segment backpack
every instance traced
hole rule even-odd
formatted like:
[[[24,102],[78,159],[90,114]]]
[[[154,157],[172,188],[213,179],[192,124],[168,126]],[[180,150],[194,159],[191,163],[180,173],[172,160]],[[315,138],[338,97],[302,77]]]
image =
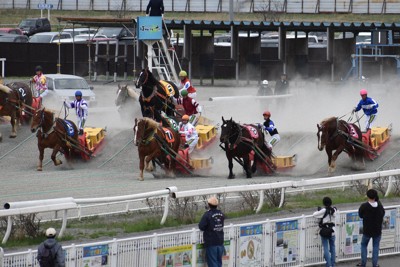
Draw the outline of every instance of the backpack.
[[[330,210],[331,208],[326,207],[326,210],[324,215],[320,220],[319,225],[320,229],[319,233],[321,237],[328,238],[332,237],[332,235],[334,231],[333,229],[334,223],[323,223],[323,219],[328,215],[329,208]]]
[[[40,266],[41,267],[54,267],[55,265],[55,255],[53,255],[52,251],[50,248],[46,248],[44,245],[44,248],[41,259],[39,260]]]

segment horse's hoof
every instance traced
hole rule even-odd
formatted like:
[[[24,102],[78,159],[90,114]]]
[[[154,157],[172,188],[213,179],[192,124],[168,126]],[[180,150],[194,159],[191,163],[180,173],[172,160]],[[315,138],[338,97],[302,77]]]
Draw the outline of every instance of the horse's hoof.
[[[62,161],[60,160],[56,160],[55,165],[56,166],[63,164],[62,163]]]
[[[14,135],[10,135],[9,138],[16,138],[18,136]]]
[[[247,175],[246,178],[248,178],[248,179],[253,177],[251,175]]]
[[[234,179],[235,177],[235,175],[232,175],[228,176],[228,179]]]
[[[37,171],[42,171],[42,167],[37,167]]]
[[[142,177],[138,177],[139,182],[140,181],[144,181],[144,178]]]

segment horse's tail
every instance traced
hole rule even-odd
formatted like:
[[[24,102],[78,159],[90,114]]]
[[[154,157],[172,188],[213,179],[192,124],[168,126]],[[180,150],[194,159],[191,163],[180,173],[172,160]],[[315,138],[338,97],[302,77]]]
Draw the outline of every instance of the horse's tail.
[[[135,90],[129,87],[127,87],[127,91],[129,96],[134,99],[138,101],[140,96]]]

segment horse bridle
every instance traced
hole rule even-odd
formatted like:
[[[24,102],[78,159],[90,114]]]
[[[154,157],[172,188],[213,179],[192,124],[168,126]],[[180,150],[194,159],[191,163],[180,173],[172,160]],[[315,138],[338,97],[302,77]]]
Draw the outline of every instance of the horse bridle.
[[[147,121],[144,120],[144,124],[145,123],[143,128],[143,132],[140,139],[138,140],[136,140],[136,144],[141,144],[139,143],[146,144],[151,140],[153,136],[155,131],[151,131],[146,135],[145,135],[147,127],[146,128],[147,124]]]
[[[46,132],[45,131],[43,128],[43,124],[45,117],[45,109],[42,109],[41,112],[40,117],[40,121],[37,128],[41,128],[43,137],[46,137],[54,130],[53,127],[49,127],[51,128]],[[52,113],[52,119],[53,123],[52,126],[57,122],[54,119],[54,113]]]
[[[145,75],[145,80],[140,84],[142,85],[146,84],[148,80],[149,75],[146,69],[141,73],[143,73],[144,72],[146,76]]]
[[[230,149],[233,149],[235,145],[239,144],[241,142],[242,134],[241,128],[239,124],[233,121],[232,122],[232,123],[229,130],[229,134],[225,140],[226,140],[225,143],[228,143],[230,145]],[[228,140],[232,137],[237,133],[233,131],[233,126],[235,125],[238,131],[237,132],[238,135],[235,141],[232,143]]]

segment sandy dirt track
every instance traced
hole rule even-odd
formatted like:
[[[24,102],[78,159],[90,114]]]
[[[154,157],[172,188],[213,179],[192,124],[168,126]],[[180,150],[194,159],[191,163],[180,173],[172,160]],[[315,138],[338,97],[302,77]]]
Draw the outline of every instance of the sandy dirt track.
[[[350,87],[342,85],[328,87],[297,81],[292,81],[293,95],[290,99],[270,100],[256,100],[242,99],[226,101],[209,101],[209,97],[235,95],[256,95],[256,85],[230,86],[198,86],[198,100],[204,107],[204,115],[217,123],[221,123],[221,116],[245,123],[262,122],[262,112],[269,108],[282,138],[275,150],[276,155],[297,155],[297,166],[289,172],[279,173],[271,177],[257,177],[246,179],[240,168],[235,164],[236,180],[226,180],[228,173],[227,161],[222,150],[218,146],[218,139],[200,154],[207,156],[212,156],[214,160],[213,168],[203,177],[154,178],[150,173],[145,173],[145,182],[138,181],[138,162],[137,149],[132,143],[113,160],[103,166],[99,167],[133,138],[132,128],[134,117],[127,121],[121,120],[114,103],[117,84],[93,83],[99,104],[96,108],[91,106],[87,126],[108,127],[105,147],[97,156],[88,162],[76,161],[70,169],[67,164],[55,167],[52,163],[45,165],[42,172],[36,171],[38,154],[36,137],[29,131],[29,127],[23,127],[19,130],[17,138],[9,139],[10,125],[0,125],[4,140],[0,144],[0,190],[0,202],[67,197],[93,197],[123,195],[157,190],[176,185],[179,190],[257,183],[328,176],[326,154],[317,150],[316,124],[326,117],[346,115],[359,101],[359,85]],[[372,162],[366,162],[366,168],[363,172],[373,171],[400,150],[399,137],[396,127],[398,119],[396,115],[398,93],[393,93],[390,86],[379,86],[368,85],[371,96],[380,103],[377,125],[385,126],[393,122],[393,136],[387,148],[378,159]],[[336,175],[355,173],[347,156],[342,153],[338,161]],[[400,157],[395,157],[391,162],[385,165],[383,169],[397,168]],[[29,137],[27,141],[14,151],[3,157],[8,152]],[[51,151],[46,149],[44,162],[49,161]],[[71,111],[68,118],[75,121],[75,114]],[[62,103],[50,103],[60,107]]]

